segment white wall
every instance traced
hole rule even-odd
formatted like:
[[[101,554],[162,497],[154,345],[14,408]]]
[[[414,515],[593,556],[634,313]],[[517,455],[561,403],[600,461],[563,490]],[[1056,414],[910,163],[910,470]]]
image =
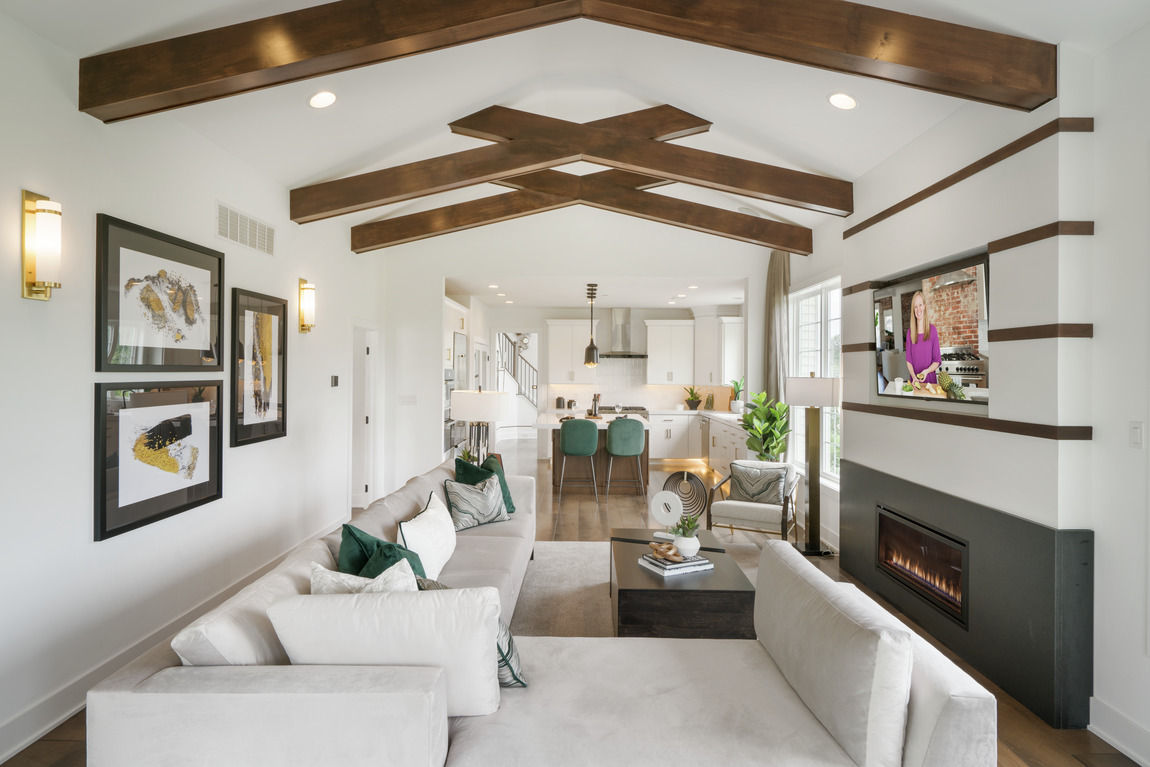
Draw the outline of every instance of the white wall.
[[[446,277],[488,277],[492,271],[521,273],[571,283],[573,291],[609,276],[641,280],[650,275],[696,275],[718,263],[728,275],[749,280],[747,307],[749,387],[761,387],[764,282],[769,251],[762,248],[581,206],[555,211],[390,248],[378,255],[383,265],[382,291],[384,295],[388,337],[387,378],[389,418],[392,424],[386,492],[439,461],[439,416],[435,397],[424,396],[428,381],[439,380],[439,310]],[[545,321],[524,323],[522,314],[509,321],[506,311],[491,306],[486,320],[492,329],[508,327],[545,333]],[[542,395],[542,405],[556,395]],[[540,349],[541,361],[546,359],[546,349]]]
[[[0,239],[4,262],[0,275],[0,354],[6,418],[0,436],[0,463],[4,490],[0,508],[0,578],[7,584],[0,636],[0,761],[82,706],[85,690],[124,661],[123,653],[310,536],[331,527],[347,515],[351,323],[353,314],[376,318],[370,294],[375,268],[348,254],[346,227],[321,224],[300,228],[288,220],[288,190],[268,183],[170,116],[162,115],[106,126],[76,110],[77,62],[0,14],[0,140],[5,148],[0,170]],[[105,213],[225,252],[222,338],[230,349],[230,291],[233,285],[289,299],[289,324],[296,315],[299,276],[318,285],[318,325],[310,336],[288,330],[287,437],[231,450],[223,433],[222,499],[103,542],[93,542],[93,394],[95,381],[225,380],[229,371],[201,374],[98,374],[94,373],[95,214]],[[20,299],[20,189],[51,196],[64,210],[63,285],[47,303]],[[214,206],[217,198],[276,226],[277,255],[270,257],[214,237]],[[340,375],[340,388],[329,387],[329,376]]]

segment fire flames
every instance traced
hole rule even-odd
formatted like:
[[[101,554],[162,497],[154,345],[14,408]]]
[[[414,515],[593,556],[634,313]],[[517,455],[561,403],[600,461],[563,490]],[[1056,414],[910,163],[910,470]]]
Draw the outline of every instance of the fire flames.
[[[885,563],[912,581],[922,586],[955,608],[960,609],[962,596],[960,584],[944,577],[933,571],[926,570],[916,562],[908,559],[898,552],[894,552],[886,559]]]

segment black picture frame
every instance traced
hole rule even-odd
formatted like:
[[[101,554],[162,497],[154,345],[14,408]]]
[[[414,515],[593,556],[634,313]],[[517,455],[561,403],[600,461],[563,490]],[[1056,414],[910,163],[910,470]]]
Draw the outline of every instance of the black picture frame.
[[[221,324],[223,305],[224,254],[105,214],[97,214],[96,303],[96,370],[100,372],[193,372],[222,371]]]
[[[222,497],[222,435],[220,427],[223,381],[200,381],[112,383],[95,383],[94,540],[102,541],[218,499]]]
[[[236,288],[232,289],[232,360],[230,426],[230,446],[235,447],[286,436],[286,374],[287,300]],[[262,319],[252,320],[262,314]]]

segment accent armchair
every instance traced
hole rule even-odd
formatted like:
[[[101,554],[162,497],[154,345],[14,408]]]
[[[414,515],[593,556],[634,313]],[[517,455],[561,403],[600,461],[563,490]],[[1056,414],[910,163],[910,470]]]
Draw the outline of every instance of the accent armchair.
[[[752,460],[738,460],[730,462],[731,473],[715,485],[709,493],[707,512],[707,528],[722,526],[735,530],[762,531],[780,535],[785,542],[795,526],[794,514],[798,474],[790,464]],[[716,501],[715,497],[729,481],[730,485],[726,499]]]

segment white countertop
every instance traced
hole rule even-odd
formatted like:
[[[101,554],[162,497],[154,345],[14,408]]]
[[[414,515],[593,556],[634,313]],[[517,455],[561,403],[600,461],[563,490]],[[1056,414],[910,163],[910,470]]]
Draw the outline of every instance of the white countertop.
[[[539,416],[535,426],[539,430],[557,430],[560,426],[560,415],[556,413],[541,413]],[[596,424],[597,428],[601,430],[607,429],[609,423],[618,417],[613,414],[603,413],[602,419],[587,419]],[[645,430],[650,430],[650,425],[647,420],[632,414],[625,417],[628,420],[636,420],[643,424]]]

